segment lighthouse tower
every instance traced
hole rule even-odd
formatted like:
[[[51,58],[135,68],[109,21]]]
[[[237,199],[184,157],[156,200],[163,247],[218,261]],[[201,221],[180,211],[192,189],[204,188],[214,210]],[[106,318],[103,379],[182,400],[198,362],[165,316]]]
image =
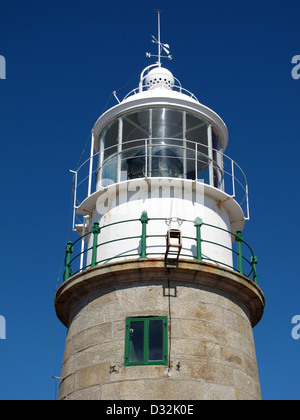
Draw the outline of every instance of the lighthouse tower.
[[[165,400],[260,399],[261,395],[252,329],[261,319],[264,307],[264,296],[258,285],[255,255],[242,234],[245,221],[249,219],[248,185],[243,171],[225,152],[229,140],[226,125],[215,112],[199,102],[193,94],[183,88],[171,72],[162,66],[162,54],[171,59],[169,45],[160,43],[160,35],[152,41],[158,45],[158,61],[142,71],[139,85],[122,100],[117,99],[117,104],[100,116],[91,131],[91,156],[74,173],[74,230],[78,232],[77,239],[67,244],[64,279],[56,294],[55,303],[57,316],[68,329],[60,384],[59,399]]]

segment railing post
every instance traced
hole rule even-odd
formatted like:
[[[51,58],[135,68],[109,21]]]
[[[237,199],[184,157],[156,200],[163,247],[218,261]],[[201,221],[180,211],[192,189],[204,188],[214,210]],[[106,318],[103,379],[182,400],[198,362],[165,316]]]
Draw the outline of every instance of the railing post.
[[[144,211],[141,216],[140,220],[142,224],[142,232],[141,241],[142,239],[141,247],[141,251],[140,258],[146,258],[146,237],[147,239],[146,232],[146,226],[149,220],[148,215],[146,211]]]
[[[94,150],[95,137],[94,132],[92,132],[91,137],[91,148],[90,157],[89,168],[88,185],[88,198],[91,194],[92,182],[93,164]]]
[[[147,151],[148,147],[148,139],[145,139],[145,175],[144,173],[145,178],[148,178],[148,149]]]
[[[256,256],[252,256],[251,258],[251,262],[253,270],[253,281],[256,283],[254,284],[258,284],[257,275],[257,258]]]
[[[197,217],[194,222],[194,226],[196,227],[196,235],[197,253],[197,259],[198,261],[202,261],[202,248],[201,231],[201,227],[203,224],[203,220],[199,217]]]
[[[97,264],[97,254],[98,238],[98,234],[99,234],[101,230],[99,226],[99,222],[95,222],[92,228],[91,232],[92,232],[94,236],[93,239],[92,258],[91,263],[91,267],[95,267]]]
[[[70,240],[67,244],[66,249],[65,264],[64,279],[63,277],[64,282],[68,280],[71,275],[71,265],[70,263],[71,259],[71,255],[73,251],[73,244]]]
[[[244,274],[243,269],[243,263],[242,248],[243,236],[241,230],[237,230],[236,233],[237,248],[238,258],[238,271],[241,273],[239,274]]]

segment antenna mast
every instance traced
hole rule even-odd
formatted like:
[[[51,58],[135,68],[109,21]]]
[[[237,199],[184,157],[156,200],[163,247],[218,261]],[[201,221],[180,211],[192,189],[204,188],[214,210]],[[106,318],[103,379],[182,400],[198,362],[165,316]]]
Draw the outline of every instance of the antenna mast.
[[[161,35],[160,20],[160,16],[161,12],[158,8],[157,12],[158,18],[158,63],[160,67],[161,65],[161,53],[162,49],[161,42]]]
[[[158,45],[158,55],[154,55],[150,53],[146,53],[147,58],[148,57],[157,57],[158,59],[157,65],[161,68],[161,59],[163,58],[167,58],[170,60],[174,59],[173,58],[171,54],[170,56],[170,48],[169,44],[165,44],[161,43],[161,27],[160,16],[162,12],[161,10],[157,10],[158,20],[158,39],[156,39],[152,34],[152,42]],[[167,54],[166,56],[162,56],[162,50]]]

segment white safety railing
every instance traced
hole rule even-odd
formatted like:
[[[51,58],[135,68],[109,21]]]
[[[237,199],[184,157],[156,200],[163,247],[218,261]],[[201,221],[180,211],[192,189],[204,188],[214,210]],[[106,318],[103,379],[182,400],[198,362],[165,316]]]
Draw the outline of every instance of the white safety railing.
[[[171,90],[179,92],[185,94],[198,102],[200,102],[199,101],[195,95],[193,93],[182,87],[178,79],[176,79],[174,80],[178,82],[178,84],[171,85],[168,89],[169,90]],[[127,99],[129,97],[135,95],[144,91],[148,91],[149,89],[145,86],[143,84],[142,88],[139,87],[132,90],[124,97],[123,101]],[[165,89],[164,85],[162,85],[162,89]]]
[[[249,220],[249,204],[247,179],[241,167],[233,160],[222,152],[203,144],[187,140],[170,138],[153,139],[138,139],[126,142],[116,149],[115,145],[107,148],[95,154],[83,162],[74,173],[73,180],[74,205],[73,222],[73,228],[75,225],[76,209],[80,206],[81,202],[102,187],[128,180],[138,178],[164,177],[197,180],[205,183],[223,191],[236,200],[243,210],[245,219]],[[167,162],[169,167],[164,169],[158,168],[159,162]],[[129,168],[134,165],[139,166],[135,172]],[[172,166],[176,166],[176,172],[172,171]]]

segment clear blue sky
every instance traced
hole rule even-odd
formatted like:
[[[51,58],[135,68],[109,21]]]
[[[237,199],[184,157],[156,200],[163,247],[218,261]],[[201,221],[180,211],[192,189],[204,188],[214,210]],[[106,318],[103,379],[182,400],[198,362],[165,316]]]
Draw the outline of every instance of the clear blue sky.
[[[27,1],[11,0],[2,3],[0,9],[0,54],[7,59],[7,80],[0,80],[1,198],[2,239],[1,243],[0,312],[7,320],[7,340],[0,340],[0,399],[54,399],[56,394],[54,376],[59,376],[65,341],[66,330],[54,316],[53,302],[70,227],[71,176],[66,170],[75,169],[92,127],[104,108],[113,90],[117,90],[139,75],[142,69],[151,62],[145,56],[146,51],[153,50],[150,34],[157,34],[155,9],[162,9],[162,41],[170,44],[174,61],[166,63],[176,77],[206,105],[215,110],[227,124],[229,132],[228,155],[238,162],[245,171],[249,183],[251,220],[247,223],[244,233],[258,257],[259,283],[266,296],[266,309],[263,319],[254,331],[263,399],[300,399],[300,341],[291,339],[292,317],[300,314],[299,235],[300,80],[291,78],[292,57],[300,53],[300,0],[209,1],[141,0]],[[137,80],[118,93],[121,97],[137,85]],[[115,105],[113,97],[108,105]]]

